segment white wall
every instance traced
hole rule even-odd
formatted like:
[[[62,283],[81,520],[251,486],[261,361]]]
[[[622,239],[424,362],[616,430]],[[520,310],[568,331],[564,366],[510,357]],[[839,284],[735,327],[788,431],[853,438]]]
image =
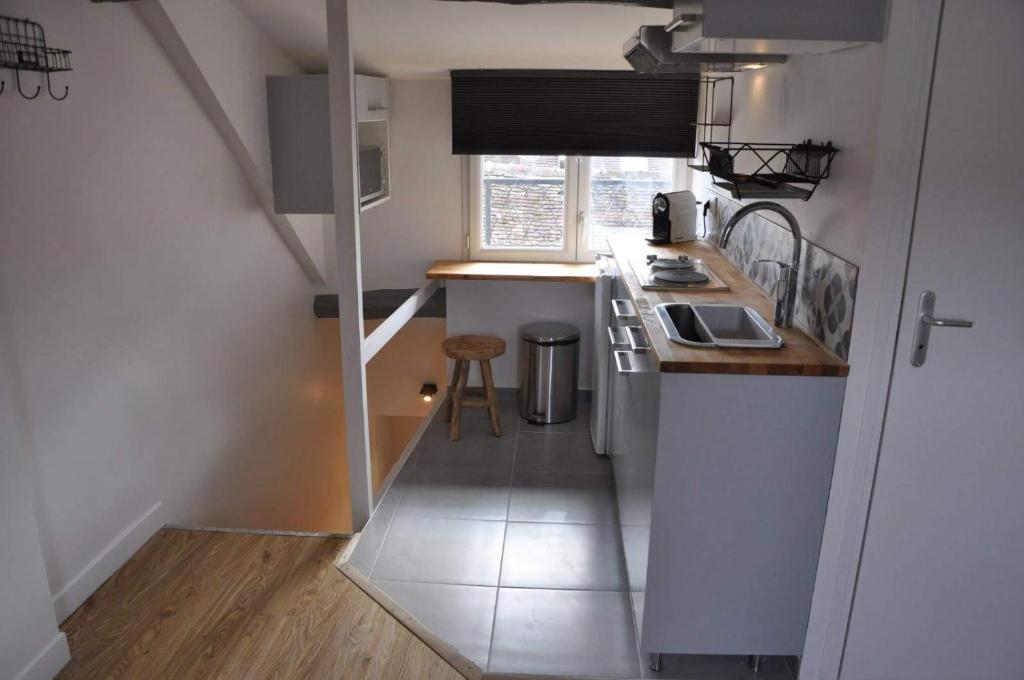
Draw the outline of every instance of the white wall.
[[[466,185],[463,173],[464,157],[451,155],[450,81],[446,80],[392,80],[391,154],[392,200],[362,214],[363,289],[420,287],[425,281],[425,271],[437,259],[461,259]],[[581,388],[590,388],[593,311],[593,288],[590,284],[447,281],[447,334],[470,333],[494,334],[505,339],[509,348],[506,356],[494,362],[495,381],[498,387],[517,387],[518,327],[539,319],[555,319],[577,324],[582,332]],[[479,384],[478,376],[474,373],[472,382]]]
[[[788,63],[737,75],[735,83],[735,97],[732,140],[746,142],[796,142],[809,138],[819,141],[832,141],[840,150],[834,161],[831,177],[823,182],[809,202],[789,200],[784,203],[796,216],[806,239],[856,264],[861,262],[867,225],[867,211],[874,162],[883,50],[881,44],[869,44],[829,54],[794,56]],[[692,173],[695,192],[702,201],[711,178],[706,173]]]
[[[14,349],[24,384],[25,422],[35,455],[38,526],[50,589],[54,594],[92,574],[79,574],[126,528],[162,501],[162,521],[185,524],[344,532],[349,529],[336,325],[313,318],[311,286],[257,203],[234,158],[128,3],[0,1],[0,14],[38,18],[53,44],[73,50],[73,72],[56,78],[72,88],[67,101],[24,100],[9,91],[0,96],[0,144],[6,160],[0,164],[0,284],[8,293]]]
[[[496,335],[506,341],[506,354],[491,362],[496,386],[502,388],[518,388],[519,328],[532,321],[551,320],[563,321],[577,326],[581,331],[579,384],[581,389],[592,389],[593,327],[594,288],[590,283],[495,282],[491,281],[448,281],[447,286],[447,311],[448,331],[450,335],[479,333]],[[470,384],[481,384],[474,364]]]
[[[155,26],[163,26],[159,18],[165,12],[174,33],[184,44],[190,60],[196,64],[244,149],[242,162],[251,163],[262,201],[272,203],[271,171],[266,84],[266,75],[289,75],[302,73],[302,69],[246,17],[235,4],[224,1],[178,0],[156,4],[156,0],[136,6]],[[320,275],[324,274],[325,260],[322,219],[314,215],[290,215],[277,219],[285,239],[292,229]]]
[[[447,364],[441,345],[446,336],[446,321],[442,318],[413,318],[396,333],[366,365],[367,381],[367,402],[370,416],[386,416],[423,418],[429,414],[433,404],[424,402],[419,393],[424,383],[433,383],[439,386],[445,385]],[[383,320],[366,320],[365,327],[368,333],[377,328]]]
[[[11,341],[10,317],[0,285],[0,678],[51,677],[68,660],[68,647],[64,635],[59,631],[51,602],[33,508],[33,482],[32,465],[19,416],[24,413],[19,373]]]
[[[206,0],[171,0],[162,3],[168,15],[184,39],[192,56],[201,67],[206,78],[265,177],[270,178],[270,153],[265,79],[267,74],[284,75],[300,74],[304,71],[259,30],[230,2],[210,2]]]
[[[463,199],[463,157],[452,155],[450,82],[446,80],[391,80],[392,103],[390,133],[391,200],[362,213],[361,225],[364,289],[399,288],[417,288],[423,284],[426,270],[436,259],[460,259],[462,251]]]

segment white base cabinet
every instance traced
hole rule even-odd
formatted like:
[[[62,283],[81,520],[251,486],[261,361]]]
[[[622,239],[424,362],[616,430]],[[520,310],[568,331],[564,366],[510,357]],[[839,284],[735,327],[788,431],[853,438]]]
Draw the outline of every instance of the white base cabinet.
[[[755,655],[798,655],[802,653],[835,455],[846,379],[840,378],[657,373],[656,369],[614,376],[613,397],[627,424],[612,452],[628,574],[642,652],[653,653]]]

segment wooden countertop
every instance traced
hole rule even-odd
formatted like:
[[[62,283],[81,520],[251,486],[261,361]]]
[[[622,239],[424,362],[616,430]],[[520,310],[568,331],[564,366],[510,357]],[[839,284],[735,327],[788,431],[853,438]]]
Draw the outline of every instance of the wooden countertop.
[[[570,282],[593,283],[598,275],[598,267],[592,264],[543,263],[539,262],[492,262],[470,261],[442,261],[435,261],[425,276],[430,279],[489,280],[548,282]]]
[[[662,372],[765,375],[826,376],[847,376],[850,367],[824,345],[798,328],[775,329],[784,339],[784,347],[775,350],[737,349],[688,347],[670,341],[655,313],[656,305],[669,302],[716,302],[744,304],[758,310],[770,323],[774,317],[775,302],[752,281],[743,274],[715,247],[703,241],[657,247],[651,246],[636,237],[619,236],[608,239],[612,250]],[[652,251],[671,258],[682,253],[702,260],[730,287],[728,291],[700,291],[672,292],[643,290],[631,264],[631,260],[640,259]]]

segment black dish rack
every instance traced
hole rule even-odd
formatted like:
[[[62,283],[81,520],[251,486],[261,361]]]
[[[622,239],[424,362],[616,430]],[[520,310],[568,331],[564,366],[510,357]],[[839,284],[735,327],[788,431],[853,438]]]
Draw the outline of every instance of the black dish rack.
[[[71,71],[70,51],[47,46],[44,30],[39,23],[29,20],[0,16],[0,69],[10,69],[14,71],[18,92],[27,99],[34,99],[40,95],[42,88],[41,83],[33,94],[27,94],[22,88],[20,77],[22,71],[38,72],[45,76],[47,89],[51,97],[60,101],[68,96],[67,86],[62,96],[55,96],[49,75],[56,72]],[[0,80],[0,95],[3,91],[6,85]]]
[[[712,184],[728,191],[735,199],[795,199],[808,200],[814,193],[819,183],[829,176],[831,164],[838,150],[831,142],[819,144],[806,140],[796,144],[782,144],[735,142],[701,142],[704,167],[717,181]],[[738,172],[737,167],[753,167],[752,172]]]

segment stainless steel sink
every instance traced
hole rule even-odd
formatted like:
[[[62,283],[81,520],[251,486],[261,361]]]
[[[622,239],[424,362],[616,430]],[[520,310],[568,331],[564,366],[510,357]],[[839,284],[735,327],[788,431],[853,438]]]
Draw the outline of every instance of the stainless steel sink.
[[[669,339],[683,345],[699,347],[712,347],[778,349],[783,345],[782,339],[768,322],[755,310],[747,306],[733,304],[667,303],[656,306],[656,313]]]
[[[698,318],[693,307],[687,303],[668,303],[655,306],[655,311],[669,339],[677,343],[692,346],[713,347],[714,343],[704,324]]]

